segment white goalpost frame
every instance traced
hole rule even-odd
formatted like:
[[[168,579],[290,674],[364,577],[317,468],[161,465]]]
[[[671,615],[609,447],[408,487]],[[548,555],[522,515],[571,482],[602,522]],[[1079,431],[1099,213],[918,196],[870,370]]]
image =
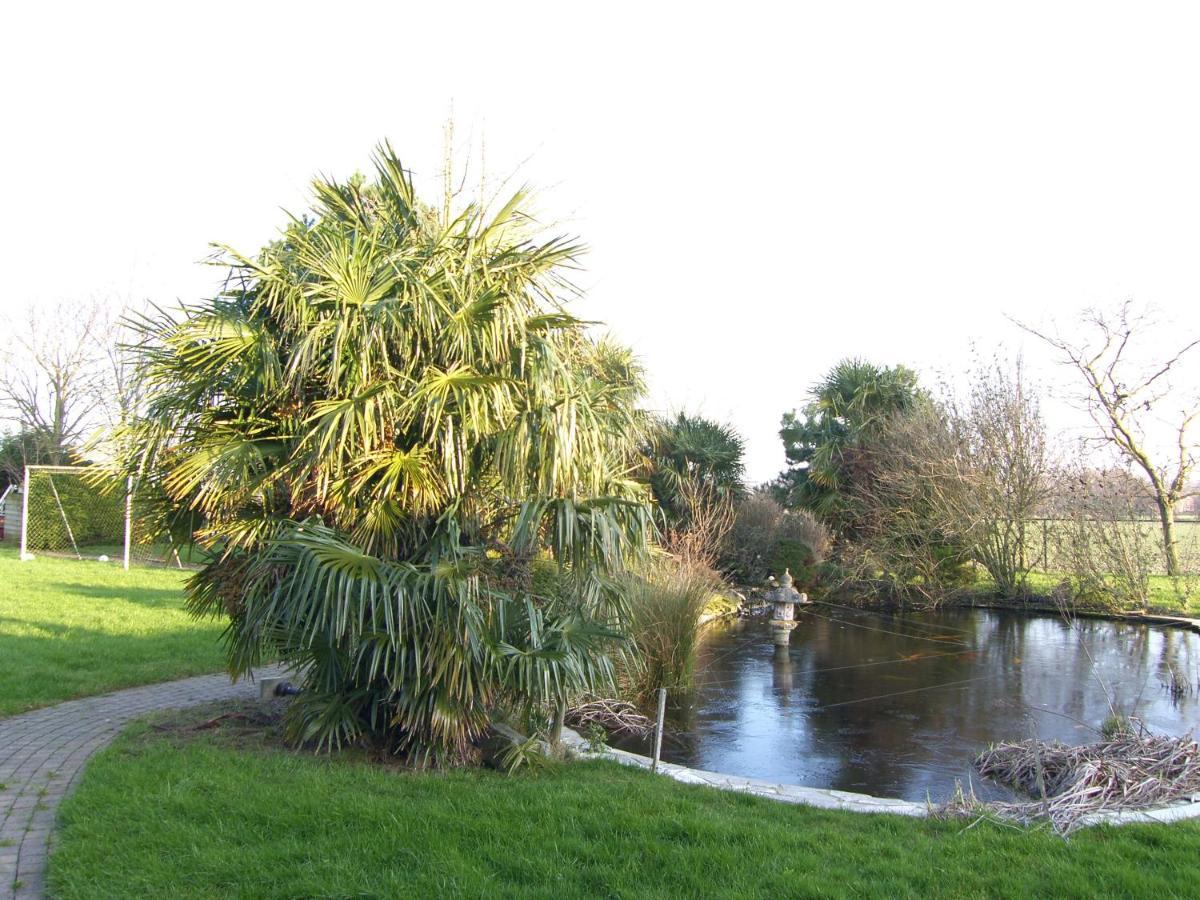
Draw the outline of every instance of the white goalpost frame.
[[[87,467],[78,466],[26,465],[24,469],[24,479],[22,495],[22,515],[19,559],[25,562],[32,558],[28,551],[28,529],[29,519],[28,510],[31,482],[31,472],[38,471],[51,473],[76,474]],[[123,567],[127,571],[130,565],[132,519],[133,477],[126,478],[126,488],[124,508]],[[78,557],[79,553],[70,523],[66,518],[56,487],[51,483],[51,488],[54,493],[69,536]]]

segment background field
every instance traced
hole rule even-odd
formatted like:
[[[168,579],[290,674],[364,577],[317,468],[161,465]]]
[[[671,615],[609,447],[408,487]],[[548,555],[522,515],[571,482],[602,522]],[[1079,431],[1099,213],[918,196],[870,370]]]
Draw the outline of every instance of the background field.
[[[15,548],[0,549],[0,715],[7,715],[77,697],[222,669],[223,659],[217,639],[224,626],[218,622],[193,620],[182,608],[182,586],[189,573],[169,568],[133,568],[126,573],[119,565],[44,557],[21,563]]]
[[[1030,522],[1027,528],[1028,544],[1035,568],[1044,571],[1062,571],[1063,567],[1060,557],[1058,532],[1065,527],[1062,522],[1051,519],[1041,519]],[[1176,538],[1181,564],[1189,574],[1200,575],[1200,522],[1194,518],[1178,518],[1176,522]],[[1157,552],[1157,574],[1166,575],[1165,564],[1161,551],[1161,527],[1158,521],[1146,519],[1135,522],[1122,523],[1127,531],[1138,533],[1141,540]]]

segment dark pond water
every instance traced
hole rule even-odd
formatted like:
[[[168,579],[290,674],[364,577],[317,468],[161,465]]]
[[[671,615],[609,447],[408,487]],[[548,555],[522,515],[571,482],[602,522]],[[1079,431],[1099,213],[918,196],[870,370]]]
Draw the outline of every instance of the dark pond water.
[[[803,610],[787,644],[777,646],[764,619],[740,620],[711,632],[702,647],[694,696],[672,710],[663,758],[692,767],[771,780],[916,800],[946,798],[957,780],[972,781],[979,797],[1005,796],[1003,790],[980,780],[971,770],[972,757],[991,742],[1037,737],[1078,744],[1093,740],[1112,703],[1160,733],[1182,734],[1200,726],[1200,698],[1195,691],[1174,699],[1166,686],[1171,665],[1186,675],[1193,687],[1200,676],[1200,636],[1186,630],[1080,618],[1072,626],[1057,617],[984,610],[954,610],[908,615],[881,614],[819,605]],[[644,753],[649,748],[634,741],[621,746]]]

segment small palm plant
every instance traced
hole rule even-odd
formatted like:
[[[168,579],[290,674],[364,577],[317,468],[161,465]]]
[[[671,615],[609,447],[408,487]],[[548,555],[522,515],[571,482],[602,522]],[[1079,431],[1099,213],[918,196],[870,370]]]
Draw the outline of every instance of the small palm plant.
[[[313,214],[292,219],[280,238],[252,258],[221,248],[232,274],[220,296],[174,315],[159,312],[139,323],[142,339],[136,347],[148,392],[146,413],[122,431],[123,466],[155,481],[176,510],[187,510],[206,523],[197,536],[212,558],[187,584],[190,608],[199,615],[225,614],[229,669],[238,676],[271,657],[302,668],[304,690],[290,711],[290,735],[327,749],[371,734],[396,750],[426,757],[463,758],[497,711],[521,712],[561,704],[576,693],[601,690],[612,679],[611,648],[621,611],[613,579],[646,544],[651,523],[645,490],[629,475],[643,426],[635,404],[643,388],[641,372],[623,347],[591,340],[563,305],[576,291],[568,278],[582,248],[563,238],[540,239],[519,192],[493,216],[475,204],[456,214],[419,204],[408,173],[389,146],[376,152],[374,179],[316,180]],[[534,590],[533,563],[550,557],[564,574],[552,596]]]

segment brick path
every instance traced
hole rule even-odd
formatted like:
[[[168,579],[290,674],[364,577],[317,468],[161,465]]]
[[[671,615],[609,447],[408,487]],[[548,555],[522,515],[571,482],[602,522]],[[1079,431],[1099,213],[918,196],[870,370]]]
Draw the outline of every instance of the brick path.
[[[257,687],[245,681],[232,685],[227,675],[207,675],[172,682],[128,689],[101,696],[76,700],[0,720],[0,900],[42,897],[44,868],[58,805],[76,783],[89,756],[108,744],[132,719],[152,711],[196,705],[229,698],[255,696]],[[278,674],[275,669],[259,670],[263,677]]]

